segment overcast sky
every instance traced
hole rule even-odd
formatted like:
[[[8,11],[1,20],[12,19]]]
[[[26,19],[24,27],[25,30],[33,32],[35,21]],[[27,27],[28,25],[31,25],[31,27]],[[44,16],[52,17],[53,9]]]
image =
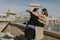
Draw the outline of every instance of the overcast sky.
[[[28,5],[28,4],[33,1],[32,0],[0,0],[0,12],[6,12],[8,10],[6,9],[12,8],[14,11],[15,12],[17,13],[25,11],[27,9]],[[34,0],[33,2],[35,3],[39,3],[41,6],[41,10],[43,8],[47,8],[48,10],[49,15],[54,16],[52,17],[56,17],[60,16],[60,0]]]

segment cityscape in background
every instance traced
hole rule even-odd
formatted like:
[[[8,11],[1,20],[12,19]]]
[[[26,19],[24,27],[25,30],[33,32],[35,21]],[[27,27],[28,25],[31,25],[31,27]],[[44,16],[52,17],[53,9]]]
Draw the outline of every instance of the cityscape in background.
[[[30,18],[30,14],[28,12],[25,11],[29,9],[29,10],[32,10],[33,8],[35,8],[35,7],[39,7],[40,9],[41,5],[36,3],[32,3],[33,1],[31,3],[28,4],[28,7],[26,8],[26,10],[23,11],[23,12],[20,12],[20,13],[15,13],[13,9],[9,9],[6,12],[0,12],[0,40],[27,40],[27,38],[25,38],[25,34],[24,31],[25,31],[25,27],[26,27],[26,25]],[[43,40],[60,40],[60,16],[57,17],[54,17],[52,15],[50,15],[48,17],[46,17],[46,23],[45,23],[45,27],[44,27],[44,39]],[[54,13],[53,14],[54,15]],[[48,11],[49,11],[49,10]],[[49,12],[48,12],[49,13]]]

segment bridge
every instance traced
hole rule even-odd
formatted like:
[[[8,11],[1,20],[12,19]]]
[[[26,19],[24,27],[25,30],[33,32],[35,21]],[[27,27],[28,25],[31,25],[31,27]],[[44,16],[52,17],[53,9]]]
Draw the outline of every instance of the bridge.
[[[25,36],[24,31],[26,25],[18,23],[14,23],[6,21],[0,21],[0,31],[1,33],[5,33],[6,35],[6,31],[8,34],[8,32],[15,37],[11,37],[15,40],[27,40],[27,38],[25,38],[24,34]],[[43,40],[60,40],[60,33],[52,31],[51,31],[44,29],[44,36]],[[2,25],[3,25],[3,26],[2,27]],[[0,37],[0,39],[1,39],[1,38]],[[4,39],[5,39],[5,38],[4,37]]]

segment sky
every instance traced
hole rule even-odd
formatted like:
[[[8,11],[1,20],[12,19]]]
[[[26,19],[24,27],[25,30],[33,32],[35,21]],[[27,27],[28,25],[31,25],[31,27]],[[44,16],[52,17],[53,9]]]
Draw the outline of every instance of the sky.
[[[28,8],[28,4],[32,2],[32,0],[0,0],[0,12],[7,12],[7,10],[11,8],[11,10],[12,8],[15,13],[19,13],[24,11]],[[47,8],[48,10],[49,17],[50,16],[55,17],[59,17],[60,15],[60,0],[33,0],[33,3],[39,3],[41,6],[41,11],[43,7],[44,8]]]

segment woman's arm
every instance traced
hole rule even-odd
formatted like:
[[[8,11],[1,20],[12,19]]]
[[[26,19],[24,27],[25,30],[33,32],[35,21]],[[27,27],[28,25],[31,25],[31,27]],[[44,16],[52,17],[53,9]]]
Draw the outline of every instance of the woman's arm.
[[[45,18],[39,17],[39,19],[43,21],[44,22],[45,22]]]
[[[39,17],[38,21],[42,21],[44,24],[46,21],[46,16],[44,15],[40,15],[42,16],[37,16]]]

